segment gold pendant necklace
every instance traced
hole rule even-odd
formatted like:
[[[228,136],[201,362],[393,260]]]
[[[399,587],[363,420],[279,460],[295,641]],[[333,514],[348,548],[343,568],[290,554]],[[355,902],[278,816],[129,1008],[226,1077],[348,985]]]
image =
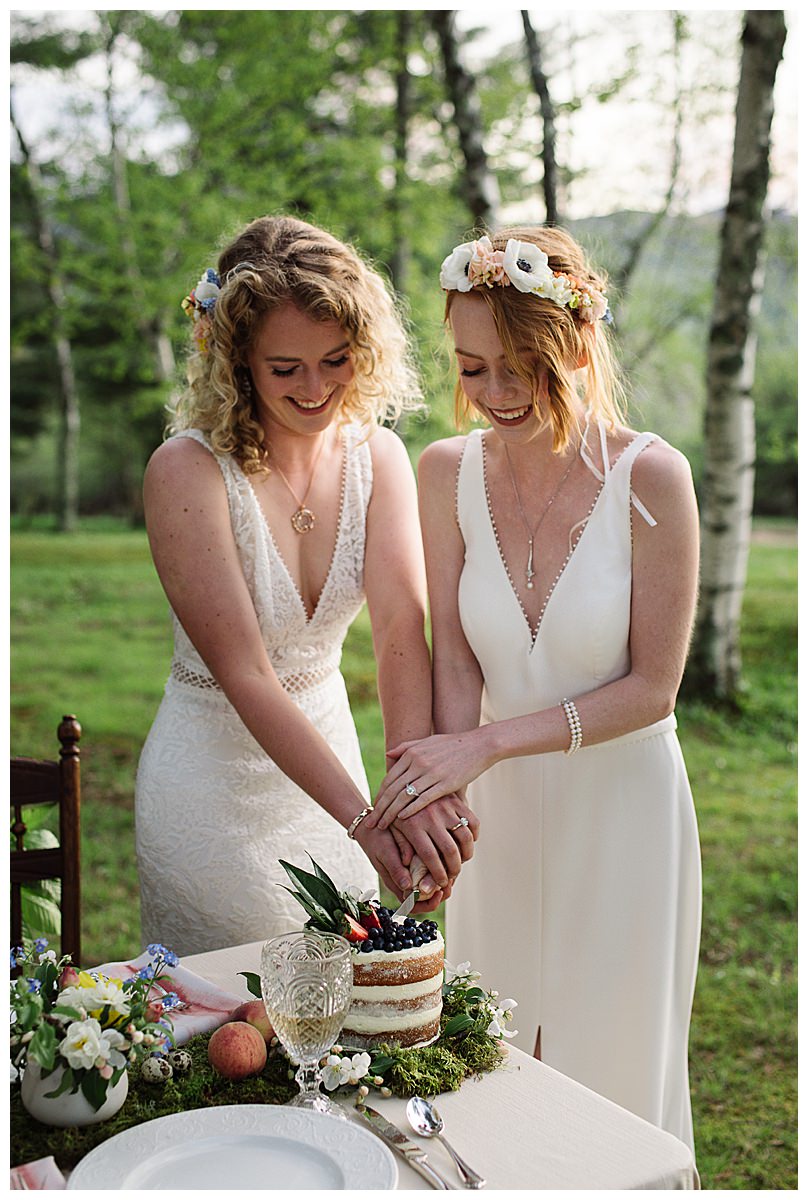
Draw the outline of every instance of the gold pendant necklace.
[[[325,444],[326,434],[324,433],[315,459],[307,488],[302,499],[298,497],[279,465],[274,463],[275,468],[298,506],[296,510],[291,516],[290,521],[295,532],[301,535],[312,531],[316,522],[316,517],[312,510],[305,505],[312,486],[317,466]]]
[[[508,446],[504,445],[506,460],[515,496],[520,514],[528,536],[528,557],[526,567],[526,585],[528,590],[533,590],[535,573],[533,565],[534,559],[534,545],[535,539],[544,520],[560,492],[563,485],[570,474],[577,458],[576,450],[569,465],[544,508],[534,529],[531,531],[519,494],[511,462]]]

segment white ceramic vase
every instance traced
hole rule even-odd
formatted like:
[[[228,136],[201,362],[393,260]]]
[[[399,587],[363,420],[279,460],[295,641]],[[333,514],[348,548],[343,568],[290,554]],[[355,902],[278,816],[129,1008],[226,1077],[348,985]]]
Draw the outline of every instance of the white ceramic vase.
[[[59,1067],[43,1079],[39,1063],[31,1061],[26,1064],[21,1083],[21,1098],[23,1105],[30,1115],[44,1124],[60,1127],[92,1125],[114,1116],[122,1106],[128,1093],[128,1073],[124,1071],[117,1083],[107,1091],[107,1097],[100,1109],[96,1111],[80,1090],[74,1093],[66,1092],[57,1097],[49,1097],[44,1094],[56,1090],[62,1078],[63,1068]]]

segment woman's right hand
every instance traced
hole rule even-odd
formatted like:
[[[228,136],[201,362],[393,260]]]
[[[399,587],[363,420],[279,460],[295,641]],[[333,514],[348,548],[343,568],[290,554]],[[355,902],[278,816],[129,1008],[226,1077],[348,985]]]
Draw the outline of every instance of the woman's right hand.
[[[397,839],[390,830],[369,829],[365,818],[356,829],[355,838],[377,871],[384,886],[401,900],[413,890],[412,876],[402,857]]]

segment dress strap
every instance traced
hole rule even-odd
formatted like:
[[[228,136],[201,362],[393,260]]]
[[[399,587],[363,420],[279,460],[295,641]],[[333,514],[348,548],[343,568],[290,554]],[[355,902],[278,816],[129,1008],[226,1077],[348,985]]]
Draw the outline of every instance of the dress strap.
[[[591,424],[591,410],[588,410],[579,452],[582,459],[588,468],[600,483],[604,483],[611,470],[609,458],[605,427],[602,422],[597,421],[601,453],[602,469],[597,465],[589,451],[588,443]]]
[[[625,448],[618,461],[627,460],[624,464],[630,478],[633,465],[640,453],[657,438],[655,434],[647,432],[637,434],[630,444]],[[650,527],[655,527],[658,523],[649,511],[636,495],[631,487],[629,493],[631,504],[647,523]]]
[[[591,424],[591,414],[588,410],[580,450],[580,456],[588,468],[601,483],[605,484],[613,469],[609,457],[605,426],[602,421],[597,421],[603,467],[602,471],[595,462],[588,448],[588,437]],[[624,461],[629,473],[637,455],[656,439],[656,434],[645,432],[636,435],[616,460],[615,466]],[[656,526],[657,522],[631,488],[630,493],[630,502],[651,527]]]

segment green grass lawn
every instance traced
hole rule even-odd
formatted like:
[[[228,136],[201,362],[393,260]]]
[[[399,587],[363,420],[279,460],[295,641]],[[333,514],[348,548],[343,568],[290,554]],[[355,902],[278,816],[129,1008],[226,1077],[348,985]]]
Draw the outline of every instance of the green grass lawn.
[[[747,689],[740,712],[728,715],[692,701],[679,706],[680,733],[698,809],[704,865],[704,921],[701,961],[691,1036],[691,1070],[698,1159],[704,1188],[788,1190],[797,1186],[796,1149],[796,545],[793,528],[766,529],[753,545],[744,615],[743,648]],[[15,532],[11,539],[11,745],[14,753],[55,757],[55,729],[63,713],[74,712],[82,723],[83,830],[82,835],[83,933],[85,965],[122,957],[139,947],[138,899],[133,837],[133,785],[138,754],[161,695],[172,652],[167,607],[152,566],[144,533],[88,529],[69,537],[43,532]],[[383,775],[383,738],[378,714],[369,623],[363,613],[350,632],[343,662],[372,788]]]

